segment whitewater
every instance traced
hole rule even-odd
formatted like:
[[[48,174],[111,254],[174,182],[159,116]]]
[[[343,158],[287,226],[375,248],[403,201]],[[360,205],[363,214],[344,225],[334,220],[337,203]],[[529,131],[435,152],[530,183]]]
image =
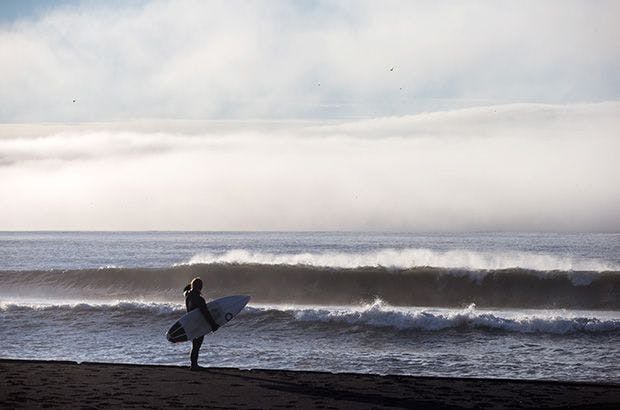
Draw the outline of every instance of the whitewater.
[[[276,368],[370,373],[570,380],[620,381],[620,297],[620,237],[616,234],[490,234],[322,233],[82,232],[0,232],[0,329],[3,333],[0,357],[187,365],[189,346],[167,343],[164,332],[184,311],[181,289],[195,275],[205,279],[207,300],[229,294],[248,294],[253,298],[249,306],[232,322],[205,340],[202,359],[204,365],[250,368]]]

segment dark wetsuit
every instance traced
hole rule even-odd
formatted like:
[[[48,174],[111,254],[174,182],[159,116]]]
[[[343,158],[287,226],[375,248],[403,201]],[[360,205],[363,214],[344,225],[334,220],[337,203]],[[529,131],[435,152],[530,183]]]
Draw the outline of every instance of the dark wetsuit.
[[[200,309],[214,331],[218,329],[219,327],[212,317],[207,308],[205,300],[199,293],[192,290],[188,290],[184,292],[187,312],[189,312],[195,309]],[[191,364],[193,367],[198,365],[198,358],[199,350],[204,340],[204,336],[201,336],[192,340],[192,347],[190,356],[191,360]]]

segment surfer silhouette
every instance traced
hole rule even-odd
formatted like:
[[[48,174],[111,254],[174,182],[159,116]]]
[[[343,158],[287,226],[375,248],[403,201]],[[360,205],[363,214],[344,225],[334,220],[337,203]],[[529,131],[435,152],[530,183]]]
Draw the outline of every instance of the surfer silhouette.
[[[192,280],[184,289],[185,302],[187,311],[188,312],[199,308],[214,332],[220,327],[214,320],[207,308],[205,300],[200,294],[203,286],[203,283],[201,279],[197,277]],[[199,350],[204,340],[204,336],[201,336],[192,340],[192,346],[190,355],[191,363],[190,370],[198,370],[201,368],[198,364],[198,360]]]

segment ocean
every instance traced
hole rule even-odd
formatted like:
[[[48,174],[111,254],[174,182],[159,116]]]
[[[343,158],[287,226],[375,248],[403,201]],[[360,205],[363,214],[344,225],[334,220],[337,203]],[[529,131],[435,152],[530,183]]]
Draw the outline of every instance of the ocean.
[[[208,300],[232,294],[246,294],[252,297],[249,305],[233,321],[205,338],[200,357],[201,365],[410,375],[620,382],[620,234],[558,233],[466,233],[444,234],[306,232],[0,232],[0,358],[5,358],[189,365],[189,344],[170,344],[164,333],[184,312],[183,287],[196,275],[205,281],[204,297]]]

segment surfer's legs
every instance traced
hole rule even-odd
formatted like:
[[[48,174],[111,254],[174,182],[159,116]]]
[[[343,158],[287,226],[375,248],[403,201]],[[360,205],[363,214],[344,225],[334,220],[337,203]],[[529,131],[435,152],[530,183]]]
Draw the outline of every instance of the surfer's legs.
[[[201,336],[192,340],[192,347],[190,355],[191,362],[191,366],[194,367],[198,367],[198,360],[199,350],[203,342],[205,336]]]

